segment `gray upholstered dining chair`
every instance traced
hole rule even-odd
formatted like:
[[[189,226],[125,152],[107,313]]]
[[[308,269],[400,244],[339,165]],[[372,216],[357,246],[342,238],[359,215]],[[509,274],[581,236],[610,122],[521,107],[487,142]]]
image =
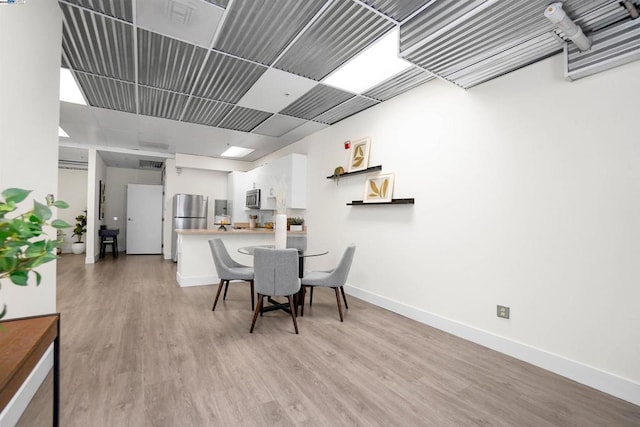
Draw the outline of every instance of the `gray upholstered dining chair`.
[[[300,251],[306,251],[307,247],[307,235],[287,235],[286,246],[288,248],[295,248]]]
[[[258,247],[254,252],[255,289],[258,295],[258,300],[256,305],[250,330],[252,334],[259,313],[262,312],[264,297],[287,297],[289,302],[290,312],[293,321],[296,335],[298,332],[298,328],[296,318],[296,308],[292,296],[300,290],[300,280],[298,277],[298,250],[293,248],[281,249],[262,248]]]
[[[307,286],[311,289],[310,300],[310,307],[312,303],[313,291],[313,287],[329,287],[335,290],[336,297],[341,323],[343,320],[343,315],[340,298],[340,291],[347,310],[348,308],[346,297],[343,286],[346,282],[353,259],[356,247],[353,244],[347,247],[341,259],[338,264],[334,269],[326,271],[313,271],[306,274],[301,278],[302,286],[302,301],[301,316],[304,316],[304,301]]]
[[[226,300],[227,291],[230,281],[247,281],[250,283],[251,297],[251,304],[252,310],[254,305],[254,271],[252,267],[246,266],[238,263],[231,258],[222,240],[218,238],[209,240],[209,244],[217,272],[220,280],[212,309],[214,311],[220,295],[223,285],[225,286],[223,300]]]

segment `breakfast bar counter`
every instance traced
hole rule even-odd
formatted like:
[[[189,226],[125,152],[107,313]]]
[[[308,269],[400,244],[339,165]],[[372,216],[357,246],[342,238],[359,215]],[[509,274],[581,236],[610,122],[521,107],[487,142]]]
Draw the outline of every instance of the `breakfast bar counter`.
[[[219,280],[208,243],[208,239],[221,238],[232,257],[239,262],[246,265],[253,265],[253,257],[238,253],[238,248],[257,245],[272,245],[275,241],[275,234],[273,229],[260,228],[250,229],[237,229],[227,226],[227,231],[216,229],[200,229],[178,230],[177,253],[177,267],[176,280],[181,287],[218,284]],[[305,235],[307,231],[297,232],[287,231],[291,235]]]

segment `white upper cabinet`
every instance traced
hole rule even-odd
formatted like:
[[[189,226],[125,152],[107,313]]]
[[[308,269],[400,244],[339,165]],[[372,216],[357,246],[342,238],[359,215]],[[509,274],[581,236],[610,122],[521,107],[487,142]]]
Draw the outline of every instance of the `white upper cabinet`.
[[[254,169],[245,173],[245,187],[244,191],[251,189],[258,188],[261,190],[261,210],[277,210],[277,198],[283,195],[287,209],[306,209],[306,190],[307,160],[305,155],[299,154],[291,154]]]

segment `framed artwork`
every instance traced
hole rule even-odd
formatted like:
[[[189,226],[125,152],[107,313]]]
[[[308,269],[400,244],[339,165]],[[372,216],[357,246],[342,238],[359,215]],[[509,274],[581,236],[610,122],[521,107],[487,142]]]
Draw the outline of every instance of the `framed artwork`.
[[[99,193],[98,220],[100,220],[104,219],[105,211],[105,182],[104,184],[102,180],[100,180],[99,185]]]
[[[391,202],[392,200],[394,181],[394,173],[385,173],[376,175],[368,176],[365,182],[365,188],[363,200],[364,203],[374,203]]]
[[[351,145],[350,158],[349,163],[348,172],[353,172],[362,170],[367,169],[368,165],[369,157],[370,145],[371,141],[370,137],[366,137],[352,142]]]

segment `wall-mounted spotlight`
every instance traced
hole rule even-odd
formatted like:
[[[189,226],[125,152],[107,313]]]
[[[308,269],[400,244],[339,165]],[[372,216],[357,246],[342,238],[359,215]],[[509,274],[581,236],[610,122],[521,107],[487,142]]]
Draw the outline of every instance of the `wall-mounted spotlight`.
[[[579,26],[567,15],[563,9],[563,4],[560,2],[550,4],[545,10],[544,16],[557,26],[576,46],[579,50],[584,51],[590,50],[591,42],[584,34],[580,26]]]

